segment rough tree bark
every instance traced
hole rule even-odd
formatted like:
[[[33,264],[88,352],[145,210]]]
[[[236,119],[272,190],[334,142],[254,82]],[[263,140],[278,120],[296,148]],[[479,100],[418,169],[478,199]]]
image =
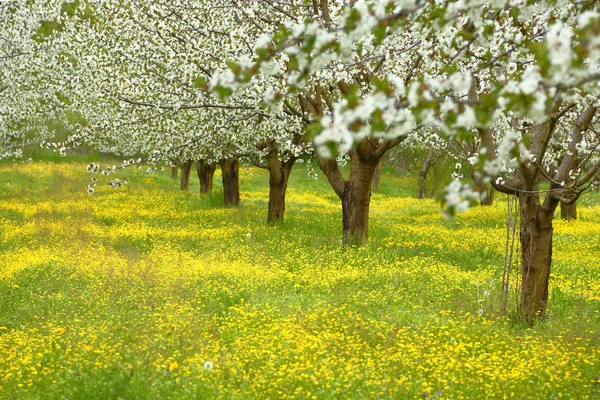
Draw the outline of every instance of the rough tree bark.
[[[182,165],[181,169],[180,186],[180,190],[184,191],[188,191],[189,189],[189,181],[191,169],[192,161],[190,160],[186,160]]]
[[[368,138],[360,142],[349,152],[350,160],[350,174],[348,180],[344,179],[335,160],[329,160],[317,157],[320,168],[327,178],[330,184],[342,202],[343,243],[347,245],[354,245],[358,246],[366,244],[368,240],[368,226],[371,191],[374,175],[379,161],[387,149],[392,146],[392,142],[376,145]],[[399,143],[401,139],[394,141],[393,145]]]
[[[234,158],[224,159],[219,160],[222,172],[222,178],[224,197],[224,204],[230,206],[238,206],[240,201],[239,188],[239,164],[238,160]]]
[[[436,154],[432,144],[429,149],[428,154],[418,175],[419,177],[419,198],[424,200],[425,196],[425,181],[427,177],[431,167],[437,162],[441,155],[442,154]]]
[[[534,320],[543,318],[545,314],[548,300],[548,289],[552,256],[552,238],[553,230],[552,221],[554,212],[559,202],[548,195],[542,205],[540,201],[540,193],[533,190],[519,192],[520,212],[521,275],[521,296],[519,306],[519,318],[531,325]]]
[[[366,159],[361,160],[357,155],[351,156],[351,167],[350,178],[345,183],[342,199],[343,225],[343,242],[349,245],[362,245],[368,242],[368,232],[369,212],[371,193],[371,187],[378,161],[376,162]]]
[[[172,168],[171,166],[171,178],[173,179],[177,179],[178,175],[178,168],[177,166],[173,166]]]
[[[567,153],[550,179],[551,184],[542,204],[539,184],[541,180],[540,169],[537,163],[521,163],[513,178],[502,179],[500,184],[497,180],[491,180],[496,189],[505,193],[517,195],[520,201],[520,223],[521,271],[522,279],[518,313],[520,320],[531,325],[537,320],[545,316],[548,299],[548,289],[552,256],[552,236],[553,230],[552,221],[555,210],[562,201],[567,205],[575,203],[581,193],[580,189],[565,187],[557,182],[568,181],[570,172],[578,166],[580,161],[578,147],[583,137],[583,133],[589,126],[597,110],[594,106],[589,106],[582,112],[572,128]],[[530,152],[539,160],[543,159],[556,127],[557,122],[572,106],[561,107],[562,101],[561,96],[556,96],[549,110],[549,117],[546,122],[538,125],[532,131],[533,141]],[[583,188],[600,170],[600,162],[590,168],[577,182]],[[492,138],[488,131],[480,130],[480,135],[484,148],[493,149]],[[488,158],[494,158],[493,154],[488,151]]]
[[[278,148],[275,144],[269,152],[267,156],[267,163],[269,174],[269,197],[267,223],[269,225],[276,225],[283,222],[285,209],[285,199],[289,177],[296,158],[291,158],[285,162],[279,160]]]
[[[350,174],[348,180],[344,179],[339,169],[339,165],[335,159],[326,159],[317,155],[317,160],[320,168],[325,175],[328,181],[342,202],[343,241],[344,245],[354,245],[358,246],[366,244],[368,239],[368,224],[370,200],[374,175],[378,164],[386,152],[401,143],[407,136],[386,141],[374,140],[368,137],[355,144],[348,154],[350,158]],[[325,103],[332,113],[334,108],[326,90],[317,85],[315,86],[315,99],[308,95],[299,98],[302,111],[309,110],[314,116],[323,116],[323,104]],[[339,81],[338,87],[342,93],[349,94],[349,86],[343,81]],[[326,12],[321,8],[324,15]]]
[[[196,163],[196,169],[200,184],[200,193],[205,194],[212,192],[213,183],[213,179],[216,168],[216,163],[206,163],[205,160],[198,160]]]
[[[575,202],[571,204],[567,204],[563,202],[560,203],[561,214],[561,218],[565,220],[573,220],[577,219],[577,203]]]
[[[263,163],[258,160],[251,157],[251,161],[258,167],[263,169],[267,169],[269,173],[269,198],[267,218],[267,225],[274,226],[282,223],[284,219],[285,209],[285,199],[289,177],[294,164],[297,158],[291,152],[285,152],[283,161],[280,158],[280,153],[278,143],[271,138],[255,146],[260,150],[266,153],[266,163]],[[294,145],[299,145],[305,139],[300,135],[296,135],[293,139]]]
[[[373,181],[373,186],[372,188],[373,192],[378,192],[379,190],[380,183],[381,173],[384,163],[384,159],[382,158],[377,165],[374,176]]]

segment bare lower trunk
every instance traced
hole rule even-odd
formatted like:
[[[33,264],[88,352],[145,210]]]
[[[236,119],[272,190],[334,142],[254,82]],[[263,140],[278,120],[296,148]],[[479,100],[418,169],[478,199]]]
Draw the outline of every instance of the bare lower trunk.
[[[377,165],[374,175],[373,180],[373,184],[372,188],[373,192],[377,192],[379,191],[381,172],[383,167],[384,161],[384,159],[382,158]]]
[[[470,175],[474,182],[473,186],[473,190],[479,194],[480,201],[480,205],[485,206],[492,206],[493,202],[495,191],[494,187],[490,184],[489,185],[476,179],[475,171],[474,167],[470,165],[469,167]]]
[[[343,176],[336,160],[327,159],[317,156],[319,167],[326,177],[329,183],[342,202],[343,241],[344,245],[365,245],[368,240],[368,232],[369,210],[373,180],[378,163],[388,150],[400,144],[402,140],[375,143],[367,138],[359,142],[349,151],[350,161],[350,173],[347,181]]]
[[[288,169],[282,169],[280,173],[274,175],[270,170],[270,184],[269,195],[268,212],[267,225],[275,225],[283,222],[285,209],[285,199],[289,175],[291,171],[291,167]]]
[[[421,174],[421,170],[419,173],[419,197],[420,199],[424,199],[425,197],[425,184],[426,174]]]
[[[181,171],[180,186],[180,190],[184,191],[188,191],[189,189],[189,181],[192,162],[191,160],[187,160],[182,164]]]
[[[491,185],[489,186],[483,183],[477,183],[473,185],[473,190],[479,194],[480,200],[480,205],[485,206],[492,206],[494,198],[495,190]]]
[[[346,181],[342,197],[343,227],[343,242],[347,245],[354,245],[358,246],[366,244],[368,239],[368,230],[369,210],[371,194],[371,187],[377,164],[364,162],[357,157],[351,157],[351,177]]]
[[[552,259],[552,235],[553,231],[552,222],[553,212],[557,205],[551,205],[549,210],[541,206],[539,193],[528,193],[522,192],[519,197],[520,201],[520,231],[521,253],[521,272],[522,276],[520,305],[519,306],[519,316],[521,320],[531,324],[537,319],[543,319],[546,311],[550,270]]]
[[[196,161],[196,169],[200,184],[200,193],[204,194],[212,192],[213,183],[213,179],[216,168],[216,163],[207,163],[203,160]]]
[[[431,167],[436,163],[439,158],[439,155],[436,155],[433,145],[430,145],[429,151],[427,156],[418,175],[419,177],[419,198],[423,200],[426,196],[425,191],[425,181],[427,177]]]
[[[173,166],[172,168],[171,166],[171,178],[173,179],[177,179],[178,175],[178,168],[177,166]]]
[[[561,218],[565,220],[573,220],[577,219],[577,208],[576,203],[574,203],[569,205],[562,202],[561,203],[560,207],[561,209]]]
[[[239,188],[239,163],[237,159],[221,159],[219,162],[222,172],[222,179],[225,205],[234,206],[238,206],[240,201]]]
[[[285,199],[288,181],[295,160],[291,159],[285,162],[280,162],[278,158],[278,154],[275,149],[274,154],[269,154],[268,160],[269,180],[269,198],[267,224],[270,225],[276,225],[283,222],[285,209]]]

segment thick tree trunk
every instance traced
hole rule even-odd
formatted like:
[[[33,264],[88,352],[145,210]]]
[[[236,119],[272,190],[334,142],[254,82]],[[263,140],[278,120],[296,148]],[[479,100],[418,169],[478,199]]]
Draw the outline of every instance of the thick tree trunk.
[[[237,159],[221,159],[219,162],[222,172],[222,179],[225,205],[232,206],[238,206],[240,201],[239,188],[239,163]]]
[[[350,174],[348,180],[344,179],[336,160],[325,159],[317,155],[318,166],[326,176],[328,181],[342,202],[343,238],[342,242],[347,245],[355,245],[359,246],[368,243],[368,231],[369,209],[373,180],[378,163],[388,150],[401,143],[402,139],[385,142],[375,143],[367,137],[349,151],[350,161]]]
[[[269,197],[267,223],[269,225],[276,225],[283,222],[285,209],[285,199],[288,181],[295,160],[294,156],[286,161],[280,161],[278,148],[276,144],[271,143],[271,147],[267,157],[267,167],[269,171]]]
[[[553,213],[557,205],[556,202],[550,202],[550,208],[545,204],[544,208],[540,203],[540,193],[531,193],[521,192],[519,196],[520,204],[520,231],[521,253],[521,272],[522,276],[521,289],[521,295],[519,307],[519,316],[522,321],[532,324],[534,320],[544,318],[548,299],[548,288],[552,255],[552,238],[553,230],[552,221]]]
[[[280,156],[279,147],[276,141],[272,139],[268,139],[263,143],[257,145],[258,150],[266,151],[266,159],[267,163],[263,164],[255,160],[252,161],[259,167],[269,170],[269,198],[267,220],[267,225],[277,225],[283,222],[285,210],[285,199],[289,176],[297,157],[290,153],[283,154],[285,161],[280,160]],[[298,144],[303,140],[301,136],[294,137],[294,143]]]
[[[377,166],[377,162],[371,163],[360,160],[357,156],[351,156],[351,169],[350,178],[345,183],[344,190],[342,196],[343,228],[343,242],[347,245],[354,245],[358,246],[366,244],[368,240],[368,230],[369,210],[371,194],[371,187]]]
[[[285,163],[275,169],[269,168],[270,180],[268,211],[267,224],[270,225],[276,225],[283,222],[285,209],[285,198],[289,176],[293,165],[293,161],[289,166]]]
[[[196,161],[196,169],[200,184],[200,193],[204,194],[212,192],[213,183],[213,179],[216,168],[216,163],[207,163],[203,160]]]
[[[382,158],[377,165],[374,175],[373,181],[373,185],[372,189],[374,193],[379,191],[381,172],[383,167],[384,161],[384,159]]]
[[[192,161],[190,160],[186,160],[182,165],[181,169],[180,186],[180,190],[184,191],[188,191],[189,189],[189,181],[191,169]]]
[[[177,179],[178,175],[178,168],[177,166],[173,166],[171,169],[171,178],[173,179]]]
[[[565,220],[573,220],[577,219],[577,209],[576,202],[572,204],[569,205],[562,202],[561,202],[560,206],[561,210],[561,218]]]

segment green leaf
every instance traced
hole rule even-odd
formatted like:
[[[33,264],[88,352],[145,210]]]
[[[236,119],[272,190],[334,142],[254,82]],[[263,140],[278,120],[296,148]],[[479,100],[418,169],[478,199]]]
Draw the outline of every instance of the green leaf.
[[[206,84],[207,81],[205,77],[201,76],[198,76],[194,81],[193,86],[196,88],[201,88],[201,89],[205,88]]]

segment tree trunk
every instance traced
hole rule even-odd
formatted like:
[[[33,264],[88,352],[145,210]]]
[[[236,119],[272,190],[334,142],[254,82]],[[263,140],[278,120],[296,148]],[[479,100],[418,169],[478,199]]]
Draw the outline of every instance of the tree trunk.
[[[493,205],[493,202],[495,193],[495,189],[491,186],[485,185],[486,187],[485,196],[481,198],[480,204],[483,206],[489,206]]]
[[[178,168],[177,166],[173,166],[171,169],[171,178],[173,179],[177,179],[178,175]]]
[[[372,187],[373,192],[377,192],[379,191],[381,172],[383,167],[384,161],[382,157],[376,167],[376,168],[373,180],[373,189]]]
[[[288,179],[295,161],[295,157],[284,162],[279,160],[278,147],[274,147],[269,153],[267,157],[269,174],[269,198],[268,209],[267,224],[272,226],[283,223],[285,208],[285,198],[287,189]]]
[[[419,178],[419,198],[422,199],[426,198],[425,191],[425,181],[427,177],[428,173],[430,169],[437,161],[437,157],[434,156],[434,149],[432,144],[430,146],[427,157],[424,162],[422,167],[418,174]]]
[[[479,193],[480,201],[480,206],[492,206],[494,197],[495,189],[491,185],[489,186],[483,183],[477,183],[472,186],[474,191]]]
[[[572,204],[568,205],[562,202],[561,202],[560,206],[561,210],[561,218],[565,220],[573,220],[577,219],[577,209],[576,202]]]
[[[225,205],[232,206],[238,206],[240,201],[239,188],[239,163],[237,159],[221,159],[219,162],[222,172],[222,179]]]
[[[421,170],[419,173],[419,197],[420,199],[424,199],[425,197],[425,180],[426,176],[421,174]]]
[[[486,184],[477,180],[475,176],[475,170],[473,166],[469,166],[470,175],[474,182],[473,186],[473,190],[478,193],[479,193],[480,203],[481,206],[492,206],[495,192],[494,188],[491,184],[489,185]]]
[[[343,242],[347,245],[354,245],[358,246],[366,244],[368,240],[368,229],[369,211],[372,183],[377,166],[377,162],[371,163],[360,160],[358,156],[351,155],[351,168],[350,177],[345,183],[344,190],[342,196],[343,228]]]
[[[182,165],[181,169],[180,186],[180,190],[184,191],[188,191],[189,189],[189,181],[192,162],[191,160],[186,160]]]
[[[275,172],[271,169],[269,170],[270,176],[269,201],[268,206],[268,212],[267,225],[276,225],[283,222],[285,209],[285,199],[288,181],[291,170],[291,167],[282,166],[279,171]]]
[[[521,320],[531,324],[537,319],[544,319],[548,298],[548,288],[552,255],[552,236],[553,232],[552,221],[554,211],[557,205],[556,201],[549,201],[550,205],[541,206],[539,193],[533,193],[521,192],[519,196],[520,204],[520,231],[521,253],[521,272],[522,276],[521,289],[521,295],[519,307],[519,316]]]
[[[207,163],[203,160],[196,161],[196,169],[200,184],[200,193],[204,194],[212,192],[213,183],[213,179],[216,168],[216,163]]]
[[[349,151],[350,161],[350,174],[347,180],[343,177],[336,159],[325,159],[316,154],[319,167],[342,202],[343,241],[344,245],[355,245],[359,246],[368,243],[368,231],[369,209],[373,180],[377,166],[385,152],[401,143],[403,139],[397,139],[392,141],[375,143],[367,138],[359,142]]]

